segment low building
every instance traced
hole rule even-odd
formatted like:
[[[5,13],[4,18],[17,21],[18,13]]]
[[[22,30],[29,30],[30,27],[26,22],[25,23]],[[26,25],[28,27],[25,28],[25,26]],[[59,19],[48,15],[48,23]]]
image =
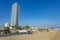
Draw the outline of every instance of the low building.
[[[10,24],[6,22],[5,25],[5,27],[10,27]]]
[[[0,34],[4,34],[4,27],[0,27]]]
[[[30,27],[34,30],[38,30],[38,27]]]
[[[10,33],[10,29],[7,27],[0,27],[0,34],[6,34]]]

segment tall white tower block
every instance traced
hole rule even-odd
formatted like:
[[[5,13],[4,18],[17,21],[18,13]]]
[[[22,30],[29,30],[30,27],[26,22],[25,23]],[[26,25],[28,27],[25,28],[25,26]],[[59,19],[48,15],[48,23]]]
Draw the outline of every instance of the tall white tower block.
[[[13,26],[18,25],[18,21],[19,11],[20,5],[19,7],[18,3],[14,3],[12,6],[12,11],[11,20],[11,24],[9,25]]]

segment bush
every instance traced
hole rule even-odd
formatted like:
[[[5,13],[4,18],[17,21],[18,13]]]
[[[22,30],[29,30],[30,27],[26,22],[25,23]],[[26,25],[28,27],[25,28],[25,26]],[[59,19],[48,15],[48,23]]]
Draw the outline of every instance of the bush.
[[[30,29],[30,26],[25,26],[25,28],[26,30]]]

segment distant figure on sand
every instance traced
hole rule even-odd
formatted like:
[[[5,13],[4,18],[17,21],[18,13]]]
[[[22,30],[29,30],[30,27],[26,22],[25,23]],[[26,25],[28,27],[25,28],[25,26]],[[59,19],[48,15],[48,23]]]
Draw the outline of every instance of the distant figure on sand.
[[[29,29],[31,30],[27,30],[27,34],[32,34],[32,28]]]
[[[30,28],[30,34],[32,34],[32,28]]]
[[[27,30],[27,34],[29,35],[30,34],[30,30]]]

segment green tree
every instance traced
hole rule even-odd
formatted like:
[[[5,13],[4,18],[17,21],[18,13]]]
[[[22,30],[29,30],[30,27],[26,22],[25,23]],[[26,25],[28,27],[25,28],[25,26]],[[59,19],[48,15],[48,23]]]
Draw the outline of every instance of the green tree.
[[[25,28],[26,30],[30,29],[30,26],[25,26]]]
[[[20,31],[22,28],[23,30],[22,26],[19,26]]]
[[[8,34],[9,32],[10,34],[10,28],[8,27],[4,27],[4,33]]]
[[[14,28],[19,29],[19,26],[17,25],[15,25]]]

